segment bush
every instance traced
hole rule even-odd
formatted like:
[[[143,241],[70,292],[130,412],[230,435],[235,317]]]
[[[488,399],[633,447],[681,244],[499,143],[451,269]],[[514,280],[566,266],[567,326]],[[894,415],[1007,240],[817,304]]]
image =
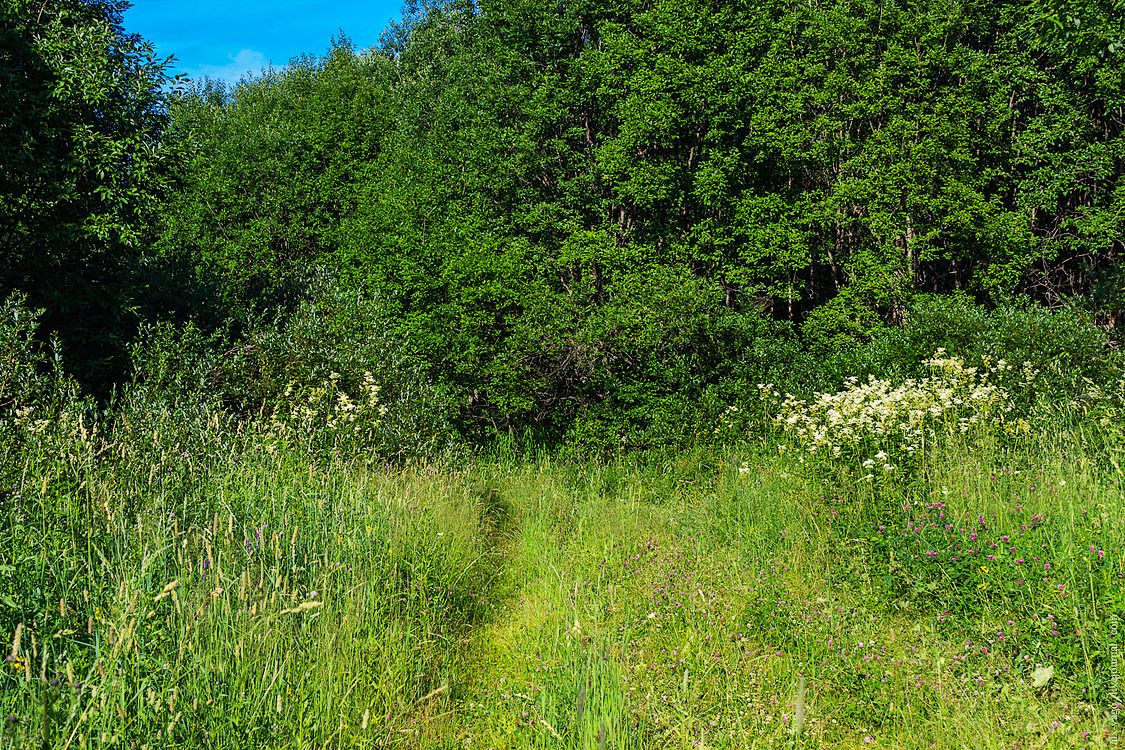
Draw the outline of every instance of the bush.
[[[0,413],[8,418],[2,423],[9,426],[15,411],[41,402],[49,392],[49,384],[44,372],[49,362],[40,343],[34,340],[40,311],[29,310],[25,305],[27,298],[15,293],[0,305]]]
[[[674,451],[727,438],[744,427],[742,415],[752,384],[767,379],[788,382],[810,363],[789,323],[770,320],[756,307],[741,310],[725,306],[723,291],[717,284],[672,274],[653,274],[619,283],[612,298],[600,306],[559,314],[560,326],[545,318],[537,327],[538,342],[523,343],[525,361],[536,367],[543,387],[535,405],[553,421],[564,448],[571,456],[604,455],[637,450]],[[716,431],[715,426],[722,419],[728,425]]]
[[[402,341],[386,334],[379,302],[342,289],[331,276],[317,272],[308,285],[305,299],[273,320],[256,319],[242,336],[203,333],[192,323],[180,327],[166,322],[145,326],[132,349],[133,376],[113,405],[115,446],[130,453],[128,460],[162,464],[168,456],[225,456],[244,437],[271,450],[294,449],[343,457],[363,455],[372,460],[432,455],[448,446],[452,437],[449,401],[425,378]]]
[[[80,400],[76,382],[62,374],[62,360],[57,344],[53,339],[48,346],[37,339],[38,320],[43,311],[28,309],[25,296],[16,293],[0,304],[0,448],[0,479],[5,479],[18,454],[26,450],[28,441],[34,436],[53,432],[61,415],[85,409],[90,405]]]
[[[902,327],[872,327],[866,340],[849,340],[834,348],[821,341],[808,341],[806,346],[815,356],[815,364],[803,380],[807,383],[816,382],[818,392],[838,387],[849,377],[901,379],[923,377],[926,373],[925,360],[939,348],[971,365],[993,370],[1000,360],[1010,366],[995,371],[995,381],[1009,390],[1015,411],[1026,417],[1037,403],[1070,400],[1093,387],[1103,387],[1113,382],[1121,365],[1110,350],[1106,334],[1096,326],[1091,316],[1073,307],[1053,311],[1025,300],[1010,301],[990,310],[960,295],[920,296],[908,310]],[[806,323],[803,332],[807,338],[817,328]],[[795,390],[795,394],[808,395],[810,388]]]
[[[241,448],[240,434],[245,426],[237,413],[227,409],[229,399],[224,370],[224,339],[220,334],[205,335],[192,323],[182,326],[162,322],[143,326],[131,349],[132,377],[111,403],[105,421],[109,433],[106,455],[126,466],[147,466],[152,473],[149,482],[176,496],[188,491],[195,480],[191,474],[203,467],[214,470]]]
[[[1006,360],[1020,366],[1027,364],[1036,369],[1056,373],[1070,372],[1086,377],[1097,378],[1107,373],[1107,338],[1087,314],[1075,308],[1049,309],[1036,305],[1025,299],[1003,304],[990,311],[960,297],[931,297],[912,308],[904,326],[904,345],[915,353],[928,352],[940,347],[967,359]]]
[[[225,370],[230,394],[248,409],[269,417],[275,436],[289,442],[297,436],[307,447],[390,457],[414,457],[432,455],[450,447],[454,436],[452,399],[427,378],[406,342],[390,334],[381,300],[347,290],[328,274],[318,271],[310,282],[306,299],[289,316],[252,326],[243,342],[234,350]]]
[[[781,402],[773,384],[759,384],[760,398],[774,415],[774,422],[791,440],[793,448],[819,464],[845,470],[857,470],[863,480],[873,480],[883,475],[913,473],[920,465],[927,446],[946,436],[1000,428],[1011,406],[1007,390],[995,383],[994,372],[966,366],[964,361],[938,350],[934,357],[922,363],[931,371],[926,377],[896,382],[871,377],[865,382],[850,377],[845,388],[834,394],[822,393],[805,400],[788,393]],[[996,373],[1003,373],[1008,365],[999,362]]]
[[[1016,412],[1027,416],[1036,407],[1072,401],[1088,391],[1099,388],[1115,380],[1117,368],[1106,337],[1088,314],[1074,308],[1050,310],[1024,300],[1002,304],[991,312],[958,297],[932,298],[913,308],[904,328],[903,357],[908,358],[940,346],[968,361],[988,367],[1002,360],[1014,365],[998,381],[1010,390]]]

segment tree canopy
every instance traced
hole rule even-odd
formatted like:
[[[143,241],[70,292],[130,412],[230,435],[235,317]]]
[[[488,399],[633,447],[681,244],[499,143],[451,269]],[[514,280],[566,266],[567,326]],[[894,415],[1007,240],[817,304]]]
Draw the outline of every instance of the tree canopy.
[[[2,145],[12,168],[3,177],[4,285],[41,294],[70,286],[96,295],[128,258],[178,259],[196,278],[220,278],[223,310],[253,311],[295,299],[307,268],[319,264],[382,302],[388,328],[410,342],[414,358],[463,396],[465,425],[487,431],[603,431],[640,443],[685,403],[721,406],[797,353],[846,349],[903,323],[912,306],[939,294],[992,306],[1021,294],[1052,307],[1081,299],[1107,323],[1119,316],[1125,209],[1125,49],[1120,2],[1008,0],[986,6],[933,0],[728,3],[711,0],[494,0],[411,3],[375,49],[358,50],[341,38],[321,57],[304,57],[230,87],[204,81],[164,102],[164,69],[144,43],[120,30],[120,4],[51,0],[45,5],[6,0]],[[110,309],[119,314],[136,290],[118,287]],[[47,304],[68,319],[79,294]]]
[[[117,0],[3,0],[0,4],[0,220],[0,291],[21,290],[47,311],[44,324],[61,334],[76,366],[91,383],[121,375],[123,347],[130,333],[129,307],[135,291],[125,279],[135,261],[145,256],[155,218],[156,201],[175,161],[164,135],[167,121],[164,87],[170,83],[165,61],[155,58],[152,45],[122,29],[122,14],[128,3]]]

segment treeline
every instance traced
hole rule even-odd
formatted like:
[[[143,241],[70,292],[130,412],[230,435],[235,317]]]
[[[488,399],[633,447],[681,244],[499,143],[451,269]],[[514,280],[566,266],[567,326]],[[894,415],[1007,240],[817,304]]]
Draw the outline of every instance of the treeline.
[[[23,290],[61,337],[73,371],[102,394],[128,374],[127,347],[147,320],[194,321],[227,353],[204,379],[237,408],[251,410],[292,375],[276,342],[268,357],[256,342],[283,340],[290,313],[321,309],[340,347],[313,358],[310,378],[352,362],[356,383],[378,354],[347,358],[350,331],[380,331],[415,384],[423,377],[462,435],[589,447],[669,445],[709,437],[724,414],[753,397],[757,382],[785,383],[794,391],[831,388],[848,375],[909,371],[938,346],[993,357],[1019,352],[1077,378],[1105,368],[1107,338],[1123,311],[1125,232],[1125,10],[1117,0],[996,2],[763,2],[543,0],[411,2],[374,49],[358,51],[342,38],[322,57],[305,57],[230,87],[208,82],[172,88],[144,42],[122,31],[118,2],[5,0],[0,74],[0,228],[0,292]],[[333,276],[332,290],[310,301],[308,280],[315,267]],[[367,302],[339,306],[349,293]]]

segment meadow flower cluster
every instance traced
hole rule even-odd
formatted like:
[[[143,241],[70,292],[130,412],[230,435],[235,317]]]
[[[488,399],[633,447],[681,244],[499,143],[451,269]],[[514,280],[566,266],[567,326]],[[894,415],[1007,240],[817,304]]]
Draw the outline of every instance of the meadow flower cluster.
[[[938,435],[964,434],[980,429],[999,429],[1012,408],[1009,392],[995,383],[994,375],[1012,367],[1001,359],[993,368],[968,367],[961,358],[949,356],[940,348],[926,364],[931,374],[921,379],[908,379],[898,384],[871,376],[865,383],[853,377],[835,394],[820,393],[804,400],[787,393],[781,402],[772,384],[759,384],[759,398],[772,408],[774,424],[789,435],[800,451],[826,461],[859,466],[867,479],[913,467]]]
[[[304,445],[309,448],[321,441],[336,450],[347,447],[360,450],[377,447],[381,441],[380,426],[389,409],[380,399],[380,388],[371,372],[365,372],[354,397],[343,383],[340,374],[332,371],[322,384],[302,388],[292,384],[287,387],[269,423],[269,432],[279,442],[286,445]]]

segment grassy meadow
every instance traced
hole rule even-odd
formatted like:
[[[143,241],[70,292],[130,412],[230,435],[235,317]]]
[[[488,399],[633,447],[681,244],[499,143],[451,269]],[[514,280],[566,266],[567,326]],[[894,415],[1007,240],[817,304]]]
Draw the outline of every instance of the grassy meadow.
[[[251,426],[236,427],[205,413],[129,419],[128,409],[108,428],[67,411],[50,424],[32,424],[15,452],[2,502],[5,564],[0,570],[0,633],[9,643],[1,680],[2,748],[179,747],[625,748],[874,747],[1116,747],[1123,728],[1119,706],[1125,524],[1124,447],[1119,424],[1073,410],[1051,416],[1056,429],[951,432],[899,474],[873,477],[810,461],[779,430],[763,438],[646,461],[627,458],[589,463],[497,456],[394,464],[300,451]]]
[[[328,48],[224,82],[171,53],[223,49],[214,33],[247,28],[205,4],[141,3],[150,17],[176,12],[172,38],[144,40],[127,0],[0,0],[0,750],[345,750],[741,750],[753,748],[1125,749],[1125,35],[1125,0],[954,2],[643,0],[409,0],[380,33],[381,3],[356,3],[358,37],[336,28]],[[315,36],[322,25],[299,4],[242,4],[259,57],[287,18]],[[345,4],[318,4],[345,23]]]

